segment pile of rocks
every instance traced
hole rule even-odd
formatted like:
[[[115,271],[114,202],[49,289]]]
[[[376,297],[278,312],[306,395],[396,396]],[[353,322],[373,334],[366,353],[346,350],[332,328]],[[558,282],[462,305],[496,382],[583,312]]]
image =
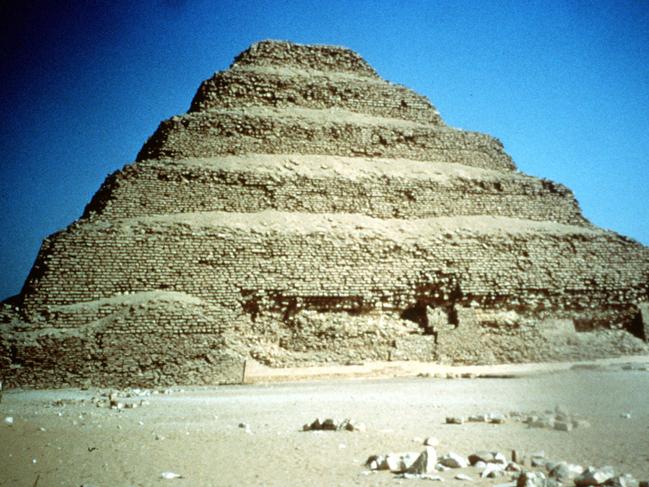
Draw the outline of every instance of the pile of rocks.
[[[366,428],[365,423],[360,423],[348,418],[338,423],[334,419],[330,418],[323,419],[321,418],[317,418],[311,423],[303,424],[302,431],[353,431],[365,432]]]
[[[561,462],[557,464],[553,464],[549,462],[548,467],[552,467],[547,472],[537,471],[525,471],[520,473],[512,484],[512,487],[551,487],[567,484],[571,482],[577,487],[594,487],[598,486],[613,487],[649,487],[649,481],[644,481],[638,482],[632,475],[628,474],[617,475],[612,467],[606,466],[599,468],[590,466],[584,469],[583,467],[565,462]]]
[[[140,397],[147,397],[158,391],[154,391],[139,389],[128,389],[120,391],[114,391],[103,393],[98,396],[92,397],[90,401],[97,407],[103,407],[120,410],[125,409],[133,409],[151,404],[146,400]]]
[[[553,429],[561,431],[570,431],[575,428],[579,428],[590,427],[590,423],[585,419],[578,415],[569,413],[562,408],[557,406],[554,411],[545,411],[542,413],[537,413],[533,412],[528,414],[519,414],[516,418],[530,427],[537,428],[544,428]]]
[[[512,462],[508,462],[504,455],[498,452],[480,451],[466,457],[452,451],[438,457],[436,449],[432,446],[426,446],[425,450],[420,453],[409,452],[405,453],[390,453],[382,455],[371,455],[366,462],[366,466],[371,470],[387,470],[399,474],[404,478],[426,478],[432,480],[444,480],[440,477],[432,474],[453,469],[465,469],[471,466],[476,467],[481,473],[481,478],[494,478],[501,475],[506,471],[522,471],[521,467]],[[455,476],[461,480],[471,480],[464,472]]]
[[[468,417],[460,416],[452,416],[446,417],[446,424],[463,424],[466,422],[479,422],[497,424],[504,424],[507,419],[507,415],[499,413],[482,413],[480,414],[472,415]]]
[[[525,424],[532,428],[542,428],[553,429],[561,431],[570,431],[576,428],[582,428],[589,427],[590,423],[580,415],[568,413],[564,408],[558,406],[553,410],[548,410],[541,412],[534,411],[530,412],[522,412],[514,411],[507,414],[497,413],[483,413],[469,416],[468,418],[461,416],[452,416],[446,417],[445,424],[463,424],[467,422],[479,422],[495,424],[505,424],[508,420]]]
[[[462,470],[471,467],[473,472],[478,474],[483,479],[492,479],[509,476],[509,481],[496,487],[554,487],[572,482],[577,487],[649,487],[649,481],[638,482],[631,474],[617,475],[613,468],[609,466],[598,468],[590,466],[586,468],[564,461],[556,462],[546,459],[544,452],[532,453],[528,456],[519,451],[513,450],[511,460],[507,460],[504,454],[494,451],[478,451],[466,457],[452,451],[439,457],[434,446],[426,446],[423,452],[388,453],[381,455],[371,455],[364,464],[372,471],[386,470],[398,475],[398,478],[412,479],[445,480],[438,474],[451,470]],[[458,480],[471,481],[472,477],[465,472],[458,472],[452,477]]]

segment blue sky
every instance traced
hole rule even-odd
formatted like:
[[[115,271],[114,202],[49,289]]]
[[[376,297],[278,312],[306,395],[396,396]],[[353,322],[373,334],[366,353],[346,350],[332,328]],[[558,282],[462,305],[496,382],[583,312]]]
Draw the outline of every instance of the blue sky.
[[[407,86],[429,97],[449,125],[485,132],[500,138],[521,171],[560,182],[573,189],[586,216],[596,224],[649,244],[649,1],[431,1],[406,0],[248,1],[156,0],[135,2],[113,1],[26,1],[0,4],[0,101],[0,211],[0,299],[19,292],[44,238],[76,220],[107,174],[130,162],[161,120],[186,111],[199,83],[230,64],[234,56],[255,41],[271,38],[297,42],[345,45],[363,55],[385,79]]]

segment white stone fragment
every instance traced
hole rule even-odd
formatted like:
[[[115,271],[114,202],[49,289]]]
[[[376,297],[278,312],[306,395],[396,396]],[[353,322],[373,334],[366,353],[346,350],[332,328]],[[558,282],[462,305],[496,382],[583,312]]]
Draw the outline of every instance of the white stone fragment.
[[[426,447],[426,449],[420,454],[412,465],[407,469],[407,473],[411,473],[420,475],[423,474],[429,474],[435,471],[435,466],[437,462],[437,453],[433,447]]]
[[[182,478],[182,476],[176,473],[168,471],[166,471],[161,473],[161,478],[168,480],[177,479]]]

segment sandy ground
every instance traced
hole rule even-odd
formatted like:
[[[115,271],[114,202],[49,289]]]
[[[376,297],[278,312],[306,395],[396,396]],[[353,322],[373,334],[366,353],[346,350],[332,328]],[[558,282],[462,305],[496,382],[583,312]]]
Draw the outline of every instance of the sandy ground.
[[[611,465],[621,473],[632,473],[638,480],[649,479],[649,356],[628,363],[610,362],[587,366],[517,367],[493,370],[490,378],[446,379],[431,377],[409,377],[319,380],[173,390],[124,401],[148,400],[150,404],[134,409],[114,410],[94,405],[89,399],[107,391],[85,390],[5,391],[0,408],[0,420],[11,415],[14,424],[0,423],[0,486],[147,486],[164,485],[207,486],[378,485],[431,484],[428,480],[402,480],[387,472],[369,473],[363,464],[370,454],[422,450],[421,439],[431,435],[439,438],[438,454],[454,451],[466,455],[482,449],[501,451],[509,456],[511,450],[544,451],[547,458],[588,465]],[[558,405],[589,420],[592,426],[567,432],[536,428],[512,421],[499,425],[480,423],[445,425],[445,416],[552,409]],[[366,432],[301,432],[301,426],[317,417],[352,418],[367,425]],[[452,479],[457,471],[443,472],[444,485],[495,485],[508,479],[478,480],[477,471],[469,468],[462,471],[475,479],[472,483]],[[160,473],[170,471],[184,477],[165,481]],[[241,422],[249,425],[250,433],[238,426]]]

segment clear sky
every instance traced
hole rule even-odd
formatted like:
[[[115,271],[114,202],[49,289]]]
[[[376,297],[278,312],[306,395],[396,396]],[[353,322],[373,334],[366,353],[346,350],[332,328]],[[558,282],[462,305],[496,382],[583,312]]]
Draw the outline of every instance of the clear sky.
[[[265,39],[343,45],[360,53],[385,79],[405,85],[429,97],[449,125],[488,133],[501,139],[521,171],[560,182],[573,189],[587,219],[649,245],[649,0],[574,1],[328,0],[318,1],[276,0],[32,1],[0,2],[0,165],[0,299],[19,292],[44,238],[76,220],[107,174],[134,160],[136,153],[161,120],[186,111],[200,82],[230,65],[234,56],[254,42]]]

